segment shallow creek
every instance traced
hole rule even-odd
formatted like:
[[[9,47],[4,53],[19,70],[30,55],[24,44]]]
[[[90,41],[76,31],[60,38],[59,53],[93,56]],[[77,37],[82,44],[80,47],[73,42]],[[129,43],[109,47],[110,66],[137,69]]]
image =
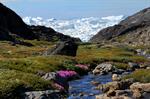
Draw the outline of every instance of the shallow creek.
[[[108,82],[109,82],[113,81],[111,79],[111,74],[105,75],[99,76],[101,75],[94,75],[89,73],[88,75],[81,77],[82,78],[77,80],[71,81],[69,83],[69,87],[70,85],[69,90],[69,97],[66,99],[95,99],[95,95],[97,95],[101,93],[101,92],[100,90],[96,90],[93,88],[97,87],[90,82],[94,81],[99,82],[99,83],[104,84]]]

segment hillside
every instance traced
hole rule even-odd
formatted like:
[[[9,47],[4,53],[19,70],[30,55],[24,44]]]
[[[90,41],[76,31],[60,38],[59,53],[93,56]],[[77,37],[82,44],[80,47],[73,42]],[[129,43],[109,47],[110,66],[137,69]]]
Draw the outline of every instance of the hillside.
[[[128,44],[135,45],[150,45],[150,8],[147,8],[133,15],[128,17],[124,20],[119,23],[120,24],[110,27],[106,28],[98,32],[95,36],[91,38],[90,42],[96,42],[111,41],[115,41]]]
[[[69,36],[65,35],[62,34],[57,32],[51,28],[47,28],[43,26],[29,26],[25,24],[19,15],[18,15],[13,11],[5,6],[1,3],[0,4],[0,14],[1,12],[0,19],[0,40],[6,40],[11,41],[15,43],[23,44],[25,44],[20,42],[22,42],[21,39],[31,40],[35,39],[39,40],[52,41],[56,41],[60,40],[63,41],[68,39],[72,39],[80,41],[79,39],[76,39]]]

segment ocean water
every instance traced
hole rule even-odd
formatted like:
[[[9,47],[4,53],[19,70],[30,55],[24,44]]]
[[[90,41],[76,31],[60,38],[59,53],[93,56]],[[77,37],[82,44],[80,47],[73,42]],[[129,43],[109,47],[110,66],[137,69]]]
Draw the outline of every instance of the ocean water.
[[[23,18],[24,22],[28,24],[29,25],[39,25],[49,27],[51,27],[57,31],[66,35],[68,35],[74,37],[80,38],[82,41],[86,42],[99,31],[104,28],[111,26],[112,26],[119,23],[119,22],[125,18],[123,15],[118,15],[120,16],[114,16],[98,17],[92,17],[82,18],[63,20],[53,18],[45,19],[44,19],[40,17],[25,17]]]

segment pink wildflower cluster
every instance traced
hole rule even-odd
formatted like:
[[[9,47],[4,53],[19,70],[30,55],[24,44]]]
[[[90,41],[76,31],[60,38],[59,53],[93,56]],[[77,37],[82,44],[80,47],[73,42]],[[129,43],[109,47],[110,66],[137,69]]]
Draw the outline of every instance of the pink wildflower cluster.
[[[58,90],[62,90],[62,91],[66,89],[62,86],[56,83],[54,85]]]
[[[84,70],[88,70],[88,65],[78,64],[75,65],[75,66],[80,68]]]
[[[60,70],[62,71],[58,71],[57,74],[61,77],[65,78],[69,78],[77,75],[78,74],[74,71],[68,70]]]

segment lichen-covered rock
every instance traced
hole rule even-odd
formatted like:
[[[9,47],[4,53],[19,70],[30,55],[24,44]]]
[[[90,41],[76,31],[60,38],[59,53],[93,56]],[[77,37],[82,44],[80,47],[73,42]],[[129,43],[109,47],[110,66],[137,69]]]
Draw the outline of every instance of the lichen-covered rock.
[[[96,74],[94,75],[98,74],[102,75],[107,74],[112,71],[113,71],[114,67],[112,64],[108,63],[103,63],[101,64],[100,64],[97,66],[96,67],[92,72],[94,73],[92,74]]]
[[[56,80],[56,73],[54,72],[49,72],[51,73],[47,73],[43,76],[42,77],[43,79],[48,80]]]
[[[100,94],[102,95],[96,95],[95,98],[98,99],[111,99],[111,97],[109,97],[105,94]]]
[[[101,94],[103,95],[96,95],[95,98],[98,99],[133,99],[133,98],[126,96],[119,96],[109,97],[105,94]]]
[[[112,77],[112,81],[120,81],[121,80],[121,76],[116,74],[113,74]]]
[[[115,93],[116,93],[115,96],[128,96],[132,97],[132,94],[130,90],[128,89],[124,90],[116,90]]]
[[[106,84],[101,85],[99,86],[101,90],[102,88],[102,91],[106,93],[107,92],[111,90],[123,90],[128,89],[131,84],[133,84],[133,79],[129,79],[125,80],[119,81],[110,82]]]
[[[150,83],[133,83],[130,87],[130,88],[133,93],[133,97],[136,98],[140,98],[149,99],[150,95]]]
[[[22,99],[62,99],[62,97],[61,93],[57,90],[48,90],[44,91],[37,91],[25,92],[22,97],[24,98]]]

